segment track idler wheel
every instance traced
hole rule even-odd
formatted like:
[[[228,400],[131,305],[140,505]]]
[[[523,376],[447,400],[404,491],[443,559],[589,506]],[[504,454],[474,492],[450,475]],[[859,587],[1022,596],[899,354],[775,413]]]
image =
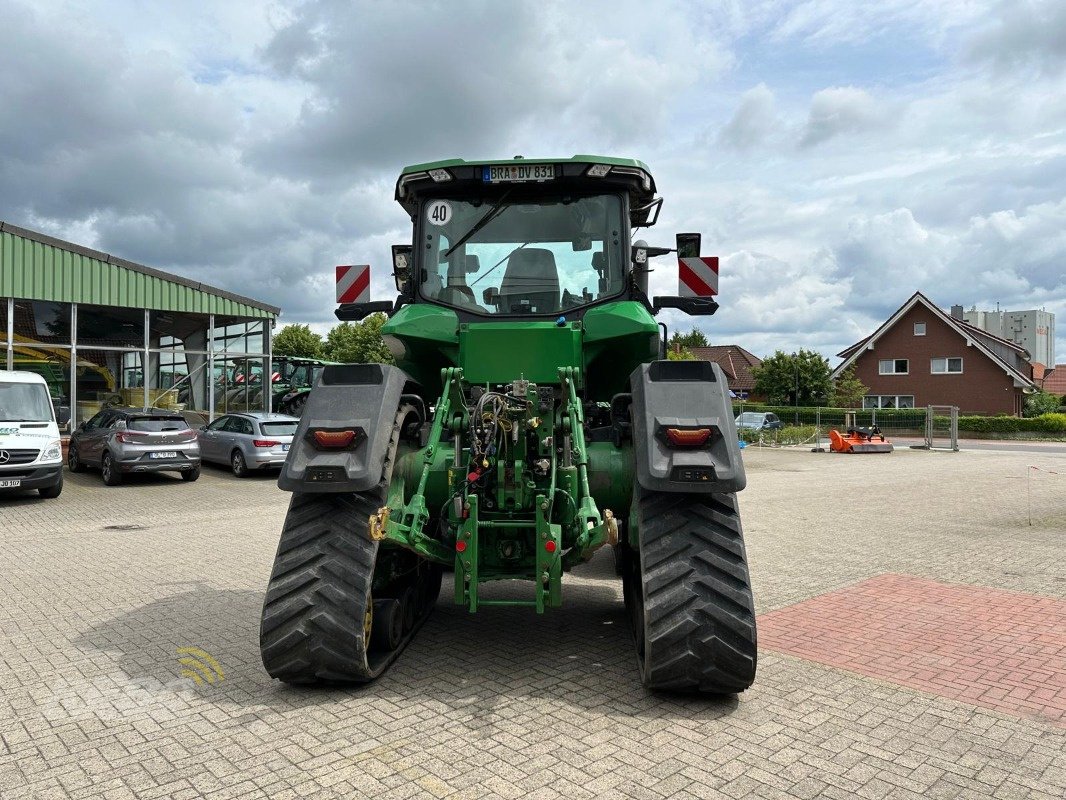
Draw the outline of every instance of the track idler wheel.
[[[403,624],[402,611],[398,600],[389,598],[373,601],[373,620],[371,630],[370,646],[372,650],[385,651],[395,650],[400,646],[403,636]]]

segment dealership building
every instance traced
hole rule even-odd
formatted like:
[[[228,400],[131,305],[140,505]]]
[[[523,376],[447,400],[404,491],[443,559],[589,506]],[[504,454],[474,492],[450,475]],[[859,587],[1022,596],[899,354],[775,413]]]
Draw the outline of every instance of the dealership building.
[[[74,427],[104,408],[122,405],[159,407],[200,415],[207,419],[233,410],[270,410],[271,396],[261,388],[270,384],[271,332],[280,308],[0,221],[0,368],[34,371],[46,379],[56,407],[68,409]]]

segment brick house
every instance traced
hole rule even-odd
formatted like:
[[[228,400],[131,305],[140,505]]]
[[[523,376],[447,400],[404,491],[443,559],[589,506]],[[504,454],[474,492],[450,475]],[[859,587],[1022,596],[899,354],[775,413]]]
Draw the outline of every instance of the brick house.
[[[755,400],[754,391],[755,380],[752,374],[752,369],[761,365],[761,359],[738,345],[718,345],[720,346],[694,347],[690,351],[696,360],[712,361],[718,364],[727,376],[729,388],[740,398]]]
[[[1039,382],[1043,391],[1066,397],[1066,364],[1058,364],[1053,367],[1045,370],[1041,380]]]
[[[837,354],[845,360],[833,371],[833,379],[854,363],[857,377],[870,389],[863,403],[866,408],[895,408],[946,405],[958,406],[961,413],[992,414],[1021,414],[1026,394],[1036,391],[1028,352],[1019,345],[988,333],[945,312],[919,292],[915,294],[872,334]]]

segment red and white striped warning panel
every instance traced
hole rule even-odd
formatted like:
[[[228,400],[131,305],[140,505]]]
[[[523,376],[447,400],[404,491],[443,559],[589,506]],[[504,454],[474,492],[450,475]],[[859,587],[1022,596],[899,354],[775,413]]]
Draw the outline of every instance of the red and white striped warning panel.
[[[719,263],[717,255],[706,257],[687,257],[678,259],[679,273],[679,297],[704,297],[718,295],[718,279]]]
[[[336,266],[336,297],[338,303],[351,303],[366,302],[370,300],[370,265],[348,265],[346,266]]]

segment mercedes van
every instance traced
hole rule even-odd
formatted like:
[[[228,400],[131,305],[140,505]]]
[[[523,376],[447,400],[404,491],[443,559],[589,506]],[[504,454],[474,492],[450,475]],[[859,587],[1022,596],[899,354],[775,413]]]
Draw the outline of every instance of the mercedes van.
[[[54,498],[60,495],[63,485],[63,464],[61,443],[54,409],[46,381],[38,374],[22,371],[0,371],[0,495],[12,490],[36,489],[42,498]]]

